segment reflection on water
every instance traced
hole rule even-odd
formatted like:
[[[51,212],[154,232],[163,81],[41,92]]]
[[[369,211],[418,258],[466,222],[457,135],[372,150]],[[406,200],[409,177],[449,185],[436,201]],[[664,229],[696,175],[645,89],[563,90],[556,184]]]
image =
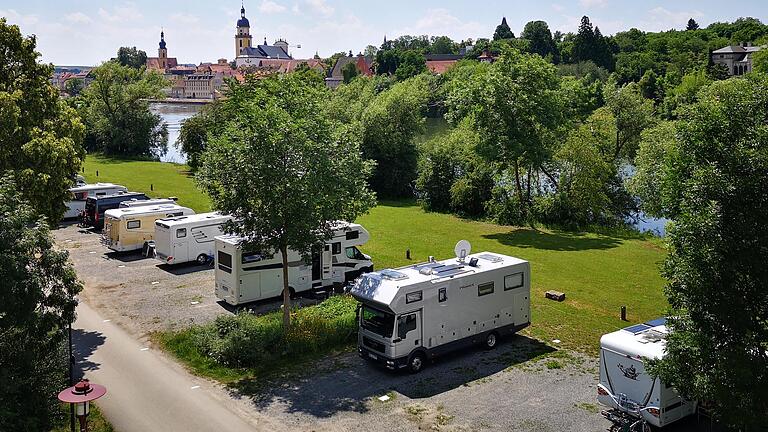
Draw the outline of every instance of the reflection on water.
[[[191,117],[201,110],[203,105],[199,104],[181,104],[155,103],[150,105],[150,110],[154,113],[159,114],[168,127],[168,152],[159,159],[163,162],[186,163],[186,157],[177,146],[176,143],[180,133],[180,129],[183,121]]]

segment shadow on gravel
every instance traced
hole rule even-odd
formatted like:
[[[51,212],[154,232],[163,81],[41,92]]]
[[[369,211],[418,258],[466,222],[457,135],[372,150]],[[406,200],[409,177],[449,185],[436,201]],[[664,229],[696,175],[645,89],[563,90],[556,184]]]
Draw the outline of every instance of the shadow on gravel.
[[[77,381],[84,376],[86,372],[100,369],[101,365],[90,360],[90,356],[94,353],[99,346],[103,345],[106,339],[100,332],[94,331],[86,331],[82,329],[72,329],[73,355],[75,363],[74,372],[74,377]]]
[[[103,254],[107,259],[120,261],[126,263],[149,259],[141,254],[140,251],[130,251],[128,252],[110,252]]]
[[[177,265],[160,264],[155,267],[159,268],[159,269],[166,272],[177,276],[199,272],[213,269],[213,266],[208,264],[204,265],[201,265],[195,262],[187,262],[189,263],[175,264]]]
[[[565,251],[574,251],[599,249],[601,250],[614,248],[620,245],[621,241],[617,238],[602,236],[594,237],[592,236],[588,237],[583,234],[560,231],[554,231],[550,233],[533,229],[518,229],[506,233],[502,233],[483,235],[484,238],[495,240],[504,245],[525,248],[533,248],[546,250]]]
[[[410,374],[403,371],[390,371],[371,364],[355,355],[344,355],[312,365],[313,371],[302,372],[298,378],[282,376],[265,381],[243,380],[229,387],[236,398],[250,398],[257,409],[264,410],[276,405],[289,414],[303,413],[319,418],[328,418],[339,412],[350,412],[366,413],[377,398],[393,390],[412,399],[430,397],[463,386],[468,386],[515,365],[556,350],[541,342],[519,335],[505,339],[494,351],[486,351],[479,348],[471,348],[441,357],[418,374]]]

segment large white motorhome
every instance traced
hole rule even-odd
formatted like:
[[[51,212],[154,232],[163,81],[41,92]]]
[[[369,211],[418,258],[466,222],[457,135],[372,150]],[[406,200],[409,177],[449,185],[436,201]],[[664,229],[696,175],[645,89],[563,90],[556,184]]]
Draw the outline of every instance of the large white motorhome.
[[[221,214],[216,212],[191,215],[155,220],[155,233],[154,237],[156,258],[167,264],[176,264],[193,261],[204,264],[213,258],[215,250],[215,237],[223,235],[222,227],[224,223],[231,220],[231,216]]]
[[[133,198],[133,199],[128,200],[120,202],[119,208],[133,208],[146,206],[166,204],[176,204],[176,198],[154,198],[145,200]]]
[[[667,331],[665,318],[655,320],[625,328],[602,336],[600,343],[600,381],[598,385],[598,402],[620,412],[648,423],[656,427],[662,427],[695,413],[697,406],[696,402],[686,400],[679,395],[674,388],[668,386],[659,379],[651,376],[645,370],[644,359],[660,359],[664,357]],[[604,412],[610,419],[610,412]]]
[[[121,192],[126,192],[127,188],[123,186],[110,183],[98,183],[94,184],[86,184],[77,186],[69,189],[71,195],[71,200],[66,203],[67,209],[63,218],[68,219],[77,218],[84,211],[87,198],[90,197],[111,195]]]
[[[215,291],[216,297],[232,305],[236,305],[281,295],[283,290],[282,255],[279,251],[271,255],[256,251],[244,251],[241,246],[242,238],[237,236],[218,236],[215,242]],[[370,257],[362,253],[358,248],[369,240],[369,232],[359,224],[340,222],[334,230],[334,237],[330,239],[313,253],[310,261],[303,259],[298,252],[288,250],[289,267],[288,272],[289,286],[292,293],[318,289],[332,288],[353,280],[363,273],[373,271],[373,266]]]
[[[172,204],[161,204],[152,206],[144,206],[133,208],[118,208],[107,210],[104,215],[104,225],[102,233],[102,243],[110,249],[120,252],[138,250],[144,248],[149,241],[154,240],[155,226],[155,220],[164,218],[195,214],[192,209]]]
[[[426,360],[446,352],[478,343],[492,349],[500,336],[514,333],[530,325],[530,267],[528,261],[496,253],[484,252],[469,255],[469,243],[464,241],[457,244],[457,258],[436,261],[430,257],[429,262],[365,274],[352,285],[349,293],[361,303],[358,312],[359,327],[358,351],[363,358],[380,364],[390,369],[408,368],[412,373],[423,369]]]

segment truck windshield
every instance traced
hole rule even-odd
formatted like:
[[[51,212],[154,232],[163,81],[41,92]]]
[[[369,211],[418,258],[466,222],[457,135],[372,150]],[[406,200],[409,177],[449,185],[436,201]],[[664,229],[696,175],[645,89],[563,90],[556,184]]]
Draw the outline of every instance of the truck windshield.
[[[365,305],[362,306],[361,323],[362,327],[383,337],[387,338],[391,338],[394,326],[394,315]]]

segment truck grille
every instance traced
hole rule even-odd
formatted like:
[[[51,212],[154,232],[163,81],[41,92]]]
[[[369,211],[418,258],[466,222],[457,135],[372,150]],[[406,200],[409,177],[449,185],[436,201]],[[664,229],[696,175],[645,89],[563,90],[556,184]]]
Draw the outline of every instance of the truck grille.
[[[368,347],[379,352],[383,353],[385,349],[385,348],[384,344],[373,340],[369,338],[364,336],[363,339],[363,344]]]

